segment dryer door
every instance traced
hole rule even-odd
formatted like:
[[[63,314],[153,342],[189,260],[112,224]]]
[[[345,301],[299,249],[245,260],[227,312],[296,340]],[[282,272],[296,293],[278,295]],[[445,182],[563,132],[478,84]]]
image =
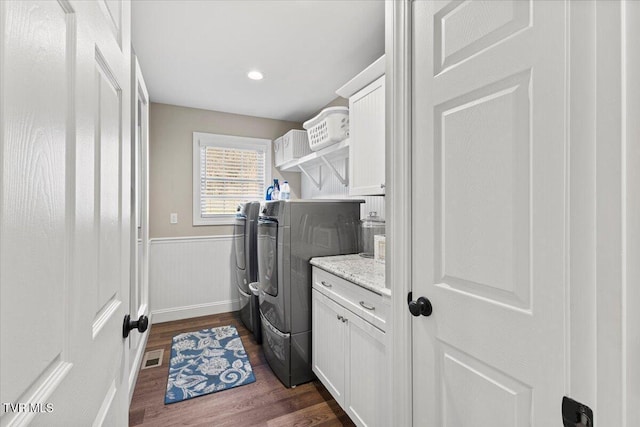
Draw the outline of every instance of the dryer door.
[[[247,295],[250,293],[249,286],[250,279],[247,274],[246,255],[247,252],[245,234],[245,229],[247,221],[245,216],[241,215],[236,216],[234,231],[234,242],[235,262],[236,266],[235,271],[236,283],[239,289]]]
[[[258,224],[258,274],[260,311],[273,327],[284,333],[290,332],[290,322],[287,316],[287,308],[285,304],[285,290],[283,280],[288,270],[281,270],[284,264],[289,264],[283,256],[282,236],[285,228],[278,226],[278,222],[273,220],[266,220],[261,218]]]
[[[241,270],[245,270],[246,266],[245,245],[245,235],[246,217],[242,215],[237,215],[235,220],[234,233],[234,241],[236,264],[237,268]]]

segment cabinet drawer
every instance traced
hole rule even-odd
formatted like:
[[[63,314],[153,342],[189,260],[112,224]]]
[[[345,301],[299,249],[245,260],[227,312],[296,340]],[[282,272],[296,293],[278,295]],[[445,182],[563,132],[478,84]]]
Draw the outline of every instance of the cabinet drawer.
[[[367,289],[363,288],[358,285],[343,279],[316,267],[313,267],[313,288],[339,303],[349,310],[371,323],[385,332],[389,313],[389,300]]]

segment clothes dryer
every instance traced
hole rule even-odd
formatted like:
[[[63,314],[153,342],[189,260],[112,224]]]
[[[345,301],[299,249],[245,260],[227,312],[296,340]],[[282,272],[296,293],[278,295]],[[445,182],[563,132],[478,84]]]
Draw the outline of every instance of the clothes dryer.
[[[258,271],[260,314],[262,326],[263,348],[268,364],[285,386],[289,387],[309,381],[314,378],[311,368],[311,267],[308,261],[313,257],[357,253],[361,200],[282,200],[263,203],[258,224]]]

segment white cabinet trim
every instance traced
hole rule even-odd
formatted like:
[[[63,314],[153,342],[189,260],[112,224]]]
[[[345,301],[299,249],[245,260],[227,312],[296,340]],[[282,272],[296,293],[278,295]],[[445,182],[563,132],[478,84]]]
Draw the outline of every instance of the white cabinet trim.
[[[412,372],[411,341],[412,329],[411,316],[407,314],[406,296],[411,288],[411,166],[411,99],[410,95],[411,81],[411,40],[412,2],[407,0],[386,2],[385,14],[386,28],[385,34],[386,68],[387,85],[386,90],[386,172],[389,177],[386,197],[387,231],[387,253],[394,255],[386,259],[386,276],[388,283],[393,283],[393,292],[391,312],[391,321],[392,327],[388,338],[390,345],[387,374],[392,379],[391,388],[391,416],[397,426],[412,426]]]
[[[363,88],[380,77],[385,74],[385,55],[382,56],[360,73],[336,91],[336,94],[344,98],[348,98],[350,97]]]

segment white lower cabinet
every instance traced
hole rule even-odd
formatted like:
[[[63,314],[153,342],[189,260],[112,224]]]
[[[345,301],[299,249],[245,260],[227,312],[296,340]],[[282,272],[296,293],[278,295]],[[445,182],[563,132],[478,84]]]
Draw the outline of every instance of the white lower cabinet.
[[[383,308],[382,297],[314,267],[312,298],[312,349],[312,363],[314,372],[336,400],[355,423],[360,426],[389,426],[390,396],[388,392],[387,351],[384,332],[365,319],[369,312],[364,307],[361,313],[351,305],[345,302],[345,298],[340,291],[343,286],[352,286],[365,296],[355,296],[357,306],[363,300],[367,307]]]
[[[312,295],[312,366],[314,372],[336,400],[340,402],[344,402],[345,386],[345,361],[343,356],[346,350],[347,324],[341,320],[344,309],[314,289]]]
[[[385,333],[355,315],[350,315],[347,322],[348,326],[347,350],[345,354],[346,362],[346,384],[344,409],[356,424],[364,426],[389,426],[385,421],[390,407],[390,401],[387,395],[388,377],[386,362],[386,356]]]

